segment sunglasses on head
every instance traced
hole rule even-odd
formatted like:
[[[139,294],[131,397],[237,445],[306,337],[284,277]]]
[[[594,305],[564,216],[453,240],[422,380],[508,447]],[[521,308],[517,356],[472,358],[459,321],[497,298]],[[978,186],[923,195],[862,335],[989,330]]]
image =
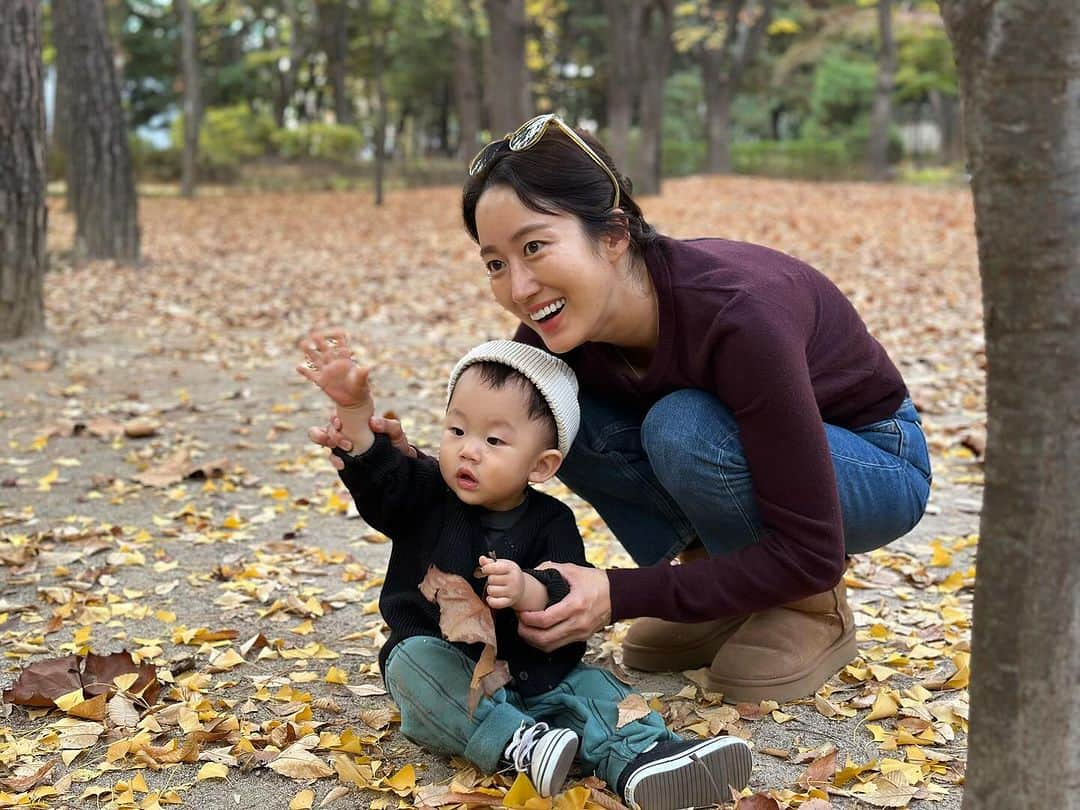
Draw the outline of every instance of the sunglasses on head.
[[[549,113],[537,116],[524,123],[513,132],[488,144],[479,151],[469,164],[468,172],[470,176],[476,176],[488,165],[502,144],[507,142],[511,151],[524,151],[538,143],[551,125],[555,125],[605,172],[611,181],[614,189],[613,209],[618,207],[620,202],[620,192],[618,180],[608,166],[590,146],[569,126],[556,114]]]

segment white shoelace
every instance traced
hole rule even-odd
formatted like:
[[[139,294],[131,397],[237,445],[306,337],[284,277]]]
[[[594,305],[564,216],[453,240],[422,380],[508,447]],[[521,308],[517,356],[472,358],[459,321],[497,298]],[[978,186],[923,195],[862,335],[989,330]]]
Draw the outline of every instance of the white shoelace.
[[[523,771],[528,767],[531,762],[532,752],[537,740],[550,730],[548,724],[543,722],[538,722],[531,726],[526,727],[524,721],[514,733],[504,752],[506,759],[512,761],[516,770]]]

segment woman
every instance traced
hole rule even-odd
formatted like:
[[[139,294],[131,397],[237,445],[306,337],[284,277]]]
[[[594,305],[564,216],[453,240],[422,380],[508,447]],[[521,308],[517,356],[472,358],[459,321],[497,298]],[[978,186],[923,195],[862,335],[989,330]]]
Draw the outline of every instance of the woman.
[[[463,194],[464,225],[477,242],[495,299],[521,322],[514,339],[545,348],[572,365],[581,385],[582,429],[558,476],[597,510],[640,568],[605,570],[555,564],[572,587],[569,597],[544,611],[521,614],[522,636],[545,650],[583,639],[613,621],[637,618],[624,643],[625,664],[654,671],[707,666],[709,686],[734,701],[789,700],[811,694],[858,653],[843,583],[846,555],[878,548],[909,531],[923,515],[932,478],[922,426],[898,371],[840,290],[811,266],[766,247],[720,239],[676,240],[658,234],[645,219],[626,182],[598,142],[546,114],[486,147],[473,159]]]

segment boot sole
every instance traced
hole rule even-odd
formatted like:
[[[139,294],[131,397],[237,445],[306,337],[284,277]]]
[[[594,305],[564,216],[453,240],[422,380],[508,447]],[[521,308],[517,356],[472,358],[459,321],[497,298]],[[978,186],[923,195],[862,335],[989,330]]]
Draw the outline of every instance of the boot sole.
[[[690,807],[711,806],[731,800],[731,789],[740,790],[748,783],[752,768],[752,757],[750,748],[742,739],[734,737],[722,737],[703,741],[693,748],[649,764],[633,775],[624,789],[629,806],[635,810],[673,810]]]
[[[752,681],[748,680],[736,681],[722,680],[714,677],[711,671],[706,673],[706,680],[710,689],[722,693],[725,702],[734,703],[770,700],[782,703],[812,695],[834,674],[858,656],[858,649],[853,630],[841,638],[827,649],[809,670],[775,679]]]
[[[712,635],[691,644],[663,648],[636,644],[631,641],[623,641],[623,665],[638,670],[652,672],[669,672],[680,671],[708,666],[725,642],[735,633],[748,617],[744,616],[732,619],[729,626],[721,627]]]

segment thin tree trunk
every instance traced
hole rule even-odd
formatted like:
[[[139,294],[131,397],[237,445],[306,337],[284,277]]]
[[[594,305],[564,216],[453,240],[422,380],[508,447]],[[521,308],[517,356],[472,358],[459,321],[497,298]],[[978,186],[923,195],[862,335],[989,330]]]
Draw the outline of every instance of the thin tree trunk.
[[[967,810],[1075,807],[1080,761],[1080,688],[1080,559],[1076,547],[1080,514],[1076,475],[1080,462],[1080,175],[1080,71],[1080,21],[1074,0],[943,0],[942,12],[957,60],[974,201],[982,283],[988,374],[988,446],[974,607],[971,673],[971,730],[963,807]]]
[[[180,15],[181,27],[183,89],[183,141],[181,191],[182,197],[189,198],[195,195],[199,130],[200,126],[199,73],[197,54],[197,27],[195,11],[190,0],[175,0]]]
[[[133,263],[139,260],[139,231],[137,219],[137,199],[126,124],[112,52],[108,39],[102,0],[53,0],[54,30],[62,31],[59,40],[66,43],[68,51],[58,62],[58,81],[68,84],[69,113],[71,120],[68,182],[72,189],[76,222],[76,253],[93,258],[110,258]]]
[[[746,71],[756,58],[773,13],[773,0],[762,0],[753,21],[748,23],[744,12],[745,0],[711,0],[710,6],[714,16],[725,10],[726,21],[723,40],[720,48],[711,48],[705,43],[700,49],[700,61],[706,104],[706,150],[705,171],[709,173],[728,173],[731,169],[731,106]]]
[[[473,53],[473,39],[469,23],[471,16],[468,6],[468,0],[461,0],[462,12],[460,21],[452,26],[452,33],[454,53],[454,71],[453,92],[459,132],[457,154],[460,160],[465,161],[471,159],[479,147],[478,143],[480,126],[480,96]]]
[[[673,28],[673,0],[652,0],[643,29],[645,36],[642,49],[649,67],[641,83],[641,150],[639,156],[639,180],[635,182],[635,191],[646,194],[656,194],[660,193],[662,169],[661,161],[662,151],[663,101],[665,83],[672,50],[671,39]]]
[[[0,5],[0,143],[3,147],[0,151],[0,341],[40,332],[44,329],[43,286],[47,214],[45,149],[46,139],[41,50],[41,18],[38,0],[4,0]]]
[[[327,71],[329,75],[333,93],[335,120],[338,124],[351,126],[356,120],[353,101],[348,88],[348,62],[349,42],[348,11],[345,0],[334,0],[334,2],[324,2],[317,5],[317,10],[319,17],[319,27],[327,58]]]
[[[640,47],[642,39],[642,28],[647,0],[605,0],[605,8],[609,25],[609,43],[610,65],[607,87],[606,112],[608,133],[605,145],[616,166],[623,172],[629,171],[629,150],[628,143],[636,99],[636,91],[640,78]]]
[[[384,184],[386,157],[387,104],[384,86],[385,52],[385,32],[381,27],[381,21],[373,27],[372,38],[374,76],[377,105],[377,116],[375,134],[375,206],[381,206],[384,199]]]
[[[890,130],[892,122],[892,95],[896,65],[896,49],[892,29],[892,0],[878,0],[877,14],[879,39],[878,64],[874,105],[872,110],[867,158],[869,175],[876,180],[886,180],[889,175],[889,164],[888,155]]]
[[[489,85],[486,97],[489,108],[489,121],[494,134],[498,136],[511,131],[523,122],[531,107],[525,58],[526,36],[526,17],[524,0],[485,0],[484,4],[489,24],[490,59],[487,73]]]

